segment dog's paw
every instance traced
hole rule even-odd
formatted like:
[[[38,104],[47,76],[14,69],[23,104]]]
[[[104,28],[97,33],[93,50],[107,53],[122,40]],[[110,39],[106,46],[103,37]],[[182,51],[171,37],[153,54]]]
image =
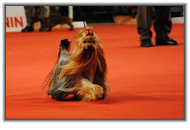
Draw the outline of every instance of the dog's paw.
[[[102,87],[98,85],[94,85],[94,90],[95,88],[94,94],[96,97],[96,99],[101,99],[103,96],[104,92]]]
[[[78,90],[77,94],[82,101],[94,101],[102,98],[104,93],[103,90],[103,88],[101,86],[97,85],[93,85],[93,86],[82,88],[84,89],[79,89],[79,92]]]

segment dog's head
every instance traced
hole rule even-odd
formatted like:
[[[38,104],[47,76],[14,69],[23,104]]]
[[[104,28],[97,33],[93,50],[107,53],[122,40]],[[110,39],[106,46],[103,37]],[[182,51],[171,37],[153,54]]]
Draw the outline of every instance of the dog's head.
[[[95,74],[95,70],[98,71],[97,74],[101,73],[99,74],[105,75],[107,68],[106,62],[105,60],[104,51],[100,40],[96,34],[94,32],[92,28],[88,27],[80,30],[79,31],[74,37],[74,38],[76,41],[76,46],[72,52],[69,63],[63,66],[64,70],[62,74],[61,73],[59,77],[60,79],[63,77],[67,75],[80,75],[88,71],[94,76]],[[92,77],[91,79],[93,79]]]
[[[86,55],[87,55],[91,56],[93,52],[94,53],[96,53],[97,52],[98,54],[98,51],[103,49],[100,40],[97,35],[96,35],[91,27],[86,27],[88,28],[81,29],[75,36],[75,38],[77,38],[76,44],[77,43],[75,50],[77,52],[79,52],[80,49],[80,53],[82,50],[85,54]]]

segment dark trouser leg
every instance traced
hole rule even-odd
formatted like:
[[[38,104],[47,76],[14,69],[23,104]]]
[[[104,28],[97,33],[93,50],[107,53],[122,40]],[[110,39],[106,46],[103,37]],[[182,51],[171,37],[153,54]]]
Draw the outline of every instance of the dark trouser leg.
[[[157,19],[154,24],[154,28],[156,32],[156,45],[178,45],[177,41],[174,40],[168,37],[168,35],[171,31],[172,26],[170,10],[170,6],[156,6],[155,9],[157,15]]]
[[[151,39],[152,35],[152,31],[151,33],[150,29],[152,22],[152,6],[138,6],[137,19],[137,26],[138,34],[140,34],[140,40],[147,39]]]
[[[170,10],[170,6],[156,6],[154,7],[156,12],[157,18],[155,22],[154,23],[154,28],[156,33],[156,37],[159,38],[167,37],[168,35],[171,31],[172,24],[171,21]]]
[[[27,22],[27,26],[33,26],[32,22],[32,18],[34,14],[34,6],[25,6],[25,11]]]
[[[34,6],[26,6],[24,7],[25,9],[26,18],[27,22],[27,26],[20,31],[24,32],[33,32],[34,31],[32,21],[32,17],[34,13]]]
[[[49,6],[40,6],[40,16],[44,17],[45,18],[49,17],[49,12],[50,14],[49,10]],[[41,22],[41,26],[39,31],[43,32],[44,31],[48,31],[52,29],[47,28],[44,23]]]

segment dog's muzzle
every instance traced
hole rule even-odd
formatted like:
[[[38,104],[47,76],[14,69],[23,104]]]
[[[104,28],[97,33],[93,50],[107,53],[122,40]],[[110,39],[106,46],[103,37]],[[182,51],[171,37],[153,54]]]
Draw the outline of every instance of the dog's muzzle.
[[[88,48],[90,50],[94,50],[94,47],[91,45],[89,45]]]

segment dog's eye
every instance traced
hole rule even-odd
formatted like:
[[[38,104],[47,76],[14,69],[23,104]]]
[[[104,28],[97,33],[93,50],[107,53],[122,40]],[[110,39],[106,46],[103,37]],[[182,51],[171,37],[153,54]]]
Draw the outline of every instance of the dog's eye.
[[[95,39],[93,42],[94,43],[96,43]]]
[[[86,41],[83,41],[83,43],[86,43]]]

